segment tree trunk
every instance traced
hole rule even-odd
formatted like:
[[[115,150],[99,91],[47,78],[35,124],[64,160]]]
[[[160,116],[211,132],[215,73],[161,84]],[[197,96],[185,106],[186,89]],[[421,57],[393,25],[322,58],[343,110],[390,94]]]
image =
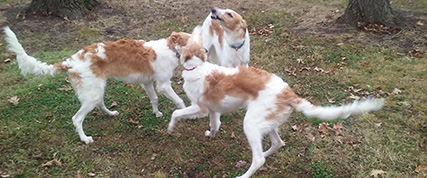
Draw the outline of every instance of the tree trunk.
[[[26,13],[34,13],[44,15],[52,15],[57,16],[62,18],[75,19],[83,17],[83,15],[93,9],[98,4],[97,0],[32,0],[29,6],[26,11],[28,12]]]
[[[394,15],[389,0],[350,0],[344,14],[336,20],[338,23],[342,23],[354,25],[357,25],[358,22],[371,23],[377,23],[383,25],[394,27],[398,26],[397,20]]]

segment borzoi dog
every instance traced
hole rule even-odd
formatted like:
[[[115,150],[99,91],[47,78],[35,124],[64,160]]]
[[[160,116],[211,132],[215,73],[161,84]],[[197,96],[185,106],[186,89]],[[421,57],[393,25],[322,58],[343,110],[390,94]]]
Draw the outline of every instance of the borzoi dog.
[[[305,116],[322,120],[332,120],[338,118],[346,118],[353,114],[361,114],[367,112],[379,110],[383,105],[384,99],[369,99],[362,101],[356,101],[351,104],[339,106],[314,106],[308,101],[296,95],[286,82],[279,77],[263,70],[241,66],[234,68],[220,66],[206,62],[206,58],[205,51],[202,46],[201,38],[196,36],[201,33],[200,27],[196,27],[186,47],[183,48],[183,52],[181,58],[181,62],[185,70],[181,73],[184,80],[183,88],[187,96],[191,101],[191,106],[183,109],[179,109],[173,112],[168,128],[168,132],[172,133],[178,121],[185,119],[193,119],[201,117],[206,114],[209,114],[210,120],[210,130],[206,131],[205,135],[209,137],[214,137],[219,130],[220,126],[220,115],[224,113],[235,111],[241,108],[247,109],[243,122],[243,129],[252,150],[252,163],[248,171],[240,177],[248,178],[265,163],[265,158],[279,149],[284,144],[279,136],[278,131],[279,126],[288,120],[292,111],[302,112]],[[272,145],[267,151],[263,152],[262,139],[265,134],[269,134]]]
[[[246,22],[239,14],[232,10],[228,9],[211,8],[211,12],[208,16],[203,23],[202,29],[202,33],[203,47],[208,50],[208,60],[209,62],[223,66],[235,67],[241,65],[248,66],[250,55],[250,40]]]
[[[7,26],[4,30],[9,51],[14,52],[21,70],[21,74],[25,75],[29,74],[53,76],[62,72],[68,72],[70,81],[74,89],[81,104],[81,106],[77,113],[72,117],[73,125],[75,126],[81,141],[87,144],[93,142],[93,138],[85,135],[82,124],[87,114],[96,107],[111,116],[115,116],[119,114],[117,111],[109,111],[104,104],[104,93],[108,78],[115,78],[119,80],[131,83],[138,83],[144,88],[151,101],[153,112],[157,117],[161,117],[162,113],[158,109],[158,99],[152,83],[156,82],[158,91],[165,94],[168,98],[172,100],[178,108],[185,108],[184,101],[172,90],[170,78],[173,76],[173,72],[179,63],[179,56],[181,51],[181,47],[185,46],[191,34],[181,32],[179,33],[173,33],[166,39],[155,40],[147,42],[140,40],[120,40],[112,42],[106,42],[96,43],[85,47],[69,58],[62,62],[51,64],[46,64],[27,54],[15,35]]]

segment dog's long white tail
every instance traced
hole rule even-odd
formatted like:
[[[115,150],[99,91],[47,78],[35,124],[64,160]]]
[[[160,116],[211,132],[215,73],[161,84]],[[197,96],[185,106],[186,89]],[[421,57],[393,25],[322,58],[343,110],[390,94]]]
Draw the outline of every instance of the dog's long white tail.
[[[299,103],[296,102],[291,105],[297,110],[295,111],[302,112],[306,116],[310,118],[316,118],[327,121],[336,119],[341,118],[346,118],[350,116],[350,115],[354,115],[361,114],[374,111],[381,109],[384,104],[384,99],[368,99],[361,101],[354,101],[353,103],[340,106],[315,106],[305,99],[301,99]]]
[[[16,54],[16,58],[22,75],[34,74],[35,75],[48,75],[53,76],[58,73],[62,71],[60,70],[56,70],[58,69],[63,69],[65,68],[61,67],[61,63],[57,63],[59,64],[59,68],[58,67],[54,67],[54,65],[50,65],[40,61],[33,57],[28,55],[25,51],[21,44],[19,42],[15,34],[9,27],[5,27],[4,30],[5,35],[5,39],[8,44],[7,46],[9,51],[14,53]]]

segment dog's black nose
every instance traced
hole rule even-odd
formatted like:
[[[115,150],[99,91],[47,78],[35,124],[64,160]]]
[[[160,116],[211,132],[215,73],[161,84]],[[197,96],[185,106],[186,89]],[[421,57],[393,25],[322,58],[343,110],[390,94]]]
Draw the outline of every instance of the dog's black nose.
[[[216,9],[217,8],[213,7],[211,9],[212,14],[215,14],[216,13]]]

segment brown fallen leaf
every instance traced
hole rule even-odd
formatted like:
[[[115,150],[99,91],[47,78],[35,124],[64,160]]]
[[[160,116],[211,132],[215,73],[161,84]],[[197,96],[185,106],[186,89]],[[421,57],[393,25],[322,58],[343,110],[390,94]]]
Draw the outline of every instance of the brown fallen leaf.
[[[395,88],[392,93],[397,95],[398,94],[399,94],[403,92],[397,88]]]
[[[41,166],[46,167],[52,166],[55,161],[55,165],[59,167],[63,166],[61,165],[63,164],[59,161],[61,160],[55,159],[52,160],[42,164]]]
[[[309,67],[302,67],[299,71],[301,72],[305,70],[310,71],[311,71],[311,68]]]
[[[46,154],[44,153],[39,153],[41,154],[33,155],[33,158],[40,159],[45,159],[46,158]]]
[[[334,141],[340,144],[341,144],[345,143],[343,141],[343,137],[341,136],[336,136],[335,138],[334,136]]]
[[[361,64],[362,66],[369,67],[371,62],[369,61]]]
[[[117,101],[114,101],[110,106],[110,108],[118,106]]]
[[[64,85],[63,84],[63,88],[58,88],[58,90],[63,91],[67,91],[72,90],[72,87]]]
[[[236,163],[236,165],[235,166],[239,168],[244,166],[248,163],[246,161],[240,160]]]
[[[330,129],[327,123],[323,123],[319,124],[319,126],[318,131],[326,135],[329,135],[330,131],[329,133],[329,129]]]
[[[333,131],[334,131],[336,136],[340,135],[341,134],[341,130],[344,126],[344,124],[342,123],[335,123],[333,126]]]
[[[315,67],[314,70],[315,71],[323,73],[324,71],[324,69],[317,67]]]
[[[143,125],[139,125],[134,128],[140,129],[143,128]]]
[[[415,170],[415,172],[419,173],[422,172],[427,171],[427,166],[423,165],[418,166]]]
[[[125,121],[128,123],[138,125],[139,123],[139,121],[135,121],[131,119],[129,121]]]
[[[360,98],[359,96],[356,96],[352,94],[351,95],[349,98],[357,100],[361,99]]]
[[[298,127],[297,125],[293,125],[292,127],[291,125],[292,130],[296,131]]]
[[[329,98],[327,95],[326,97],[329,103],[335,103],[334,99],[333,98]]]
[[[404,101],[400,102],[397,102],[397,104],[402,105],[407,107],[411,107],[411,104],[408,103],[410,102]]]
[[[291,126],[292,130],[297,131],[295,132],[301,133],[303,129],[303,127],[302,126],[294,125],[295,126]]]
[[[80,171],[78,171],[76,177],[77,178],[83,178],[83,177],[80,173]]]
[[[16,96],[13,97],[7,100],[15,106],[17,106],[19,103],[19,98]]]
[[[325,18],[330,19],[332,19],[334,16],[334,14],[329,14],[325,16]]]
[[[296,72],[295,74],[296,71],[296,68],[294,67],[288,66],[284,66],[284,71],[291,74],[292,75],[296,76]]]
[[[231,138],[234,139],[235,137],[235,135],[233,131],[231,134]]]
[[[375,169],[371,171],[370,176],[378,177],[378,176],[382,174],[386,174],[386,172],[381,170],[375,170]]]
[[[362,143],[358,141],[350,141],[346,142],[346,143],[354,147],[356,147]]]
[[[304,157],[306,152],[308,149],[308,147],[305,148],[299,151],[298,156],[299,157]]]
[[[52,160],[47,162],[42,164],[41,166],[45,167],[48,166],[52,166],[53,165],[53,161],[55,160]]]
[[[312,133],[308,133],[304,136],[306,136],[306,138],[313,142],[315,141],[315,137]]]

